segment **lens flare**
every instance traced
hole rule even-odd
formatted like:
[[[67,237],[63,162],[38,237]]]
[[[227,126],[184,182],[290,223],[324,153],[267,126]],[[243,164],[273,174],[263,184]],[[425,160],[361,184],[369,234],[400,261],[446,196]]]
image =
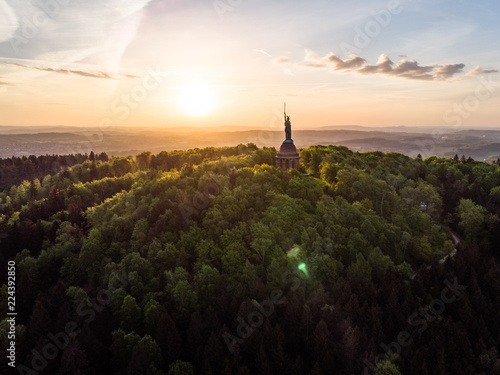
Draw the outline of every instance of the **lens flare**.
[[[298,269],[304,273],[308,278],[309,276],[308,271],[305,263],[301,263],[298,265]]]

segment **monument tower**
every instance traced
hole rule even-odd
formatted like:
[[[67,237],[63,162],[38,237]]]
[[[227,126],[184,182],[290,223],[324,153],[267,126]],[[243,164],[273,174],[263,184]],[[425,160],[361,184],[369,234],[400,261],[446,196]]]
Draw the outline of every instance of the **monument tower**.
[[[295,169],[299,169],[299,163],[300,157],[298,153],[291,137],[291,124],[289,116],[287,116],[286,111],[286,102],[284,105],[285,132],[286,139],[284,140],[276,157],[276,167],[283,169],[281,170]]]

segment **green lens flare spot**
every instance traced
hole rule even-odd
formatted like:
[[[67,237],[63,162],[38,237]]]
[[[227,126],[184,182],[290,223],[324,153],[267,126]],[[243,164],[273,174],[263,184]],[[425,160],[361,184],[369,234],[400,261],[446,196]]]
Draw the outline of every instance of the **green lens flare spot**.
[[[298,265],[298,269],[304,273],[307,277],[309,276],[307,268],[305,263],[301,263]]]

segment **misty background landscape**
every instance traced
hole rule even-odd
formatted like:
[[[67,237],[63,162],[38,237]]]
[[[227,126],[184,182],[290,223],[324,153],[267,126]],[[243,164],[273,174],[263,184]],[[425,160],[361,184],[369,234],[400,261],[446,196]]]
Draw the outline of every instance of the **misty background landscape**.
[[[17,127],[11,126],[0,126],[0,158],[16,157],[32,155],[61,154],[104,152],[116,156],[127,156],[146,151],[156,152],[209,147],[221,147],[242,144],[253,143],[260,147],[278,147],[282,141],[283,133],[281,127],[269,128],[258,128],[231,126],[204,128],[154,128],[132,127],[112,127],[103,131],[97,128],[50,126]],[[420,127],[390,127],[374,128],[359,126],[331,126],[307,130],[294,130],[293,137],[298,148],[304,148],[314,145],[341,145],[358,152],[376,151],[401,153],[414,158],[419,154],[424,158],[432,156],[451,157],[455,155],[469,157],[479,161],[496,161],[500,156],[500,129],[437,128]]]

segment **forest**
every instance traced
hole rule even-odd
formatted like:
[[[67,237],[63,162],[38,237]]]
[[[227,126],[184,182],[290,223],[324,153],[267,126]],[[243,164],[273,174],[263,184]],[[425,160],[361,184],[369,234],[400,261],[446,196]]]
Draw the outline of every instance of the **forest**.
[[[232,147],[208,148],[113,157],[105,153],[0,158],[0,261],[2,278],[0,316],[1,372],[24,374],[145,374],[149,375],[352,374],[459,374],[500,375],[500,265],[500,165],[461,158],[412,158],[398,153],[354,152],[343,146],[313,146],[299,150],[302,169],[283,171],[275,168],[276,149],[249,144]],[[16,371],[8,365],[9,329],[7,300],[12,293],[7,284],[7,264],[15,263]]]

